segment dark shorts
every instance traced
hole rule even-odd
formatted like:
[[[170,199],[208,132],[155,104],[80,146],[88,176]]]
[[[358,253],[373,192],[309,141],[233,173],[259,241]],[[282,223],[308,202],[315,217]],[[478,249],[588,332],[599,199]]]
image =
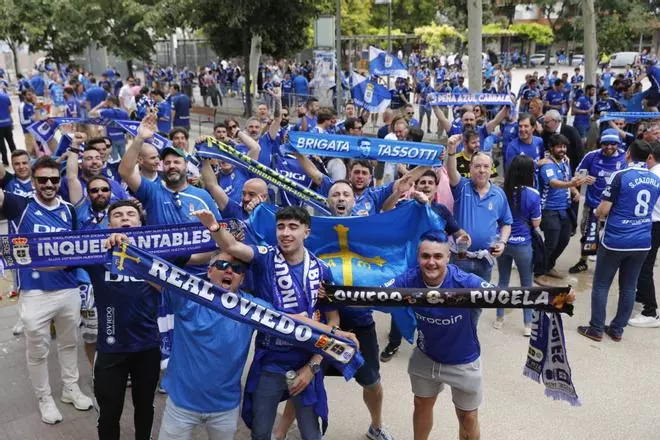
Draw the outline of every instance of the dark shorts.
[[[351,329],[346,329],[346,331],[352,331],[356,336],[360,345],[360,352],[364,359],[364,363],[357,371],[354,377],[357,382],[363,387],[367,387],[375,385],[380,382],[380,378],[379,349],[375,323],[368,326],[358,327]]]

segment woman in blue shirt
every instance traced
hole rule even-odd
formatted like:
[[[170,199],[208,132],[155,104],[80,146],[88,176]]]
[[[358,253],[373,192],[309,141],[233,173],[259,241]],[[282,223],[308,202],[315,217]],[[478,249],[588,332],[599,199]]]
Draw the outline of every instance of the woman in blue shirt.
[[[507,171],[503,187],[513,216],[513,223],[511,227],[511,233],[503,254],[497,258],[499,277],[499,287],[509,287],[512,264],[514,260],[519,273],[521,287],[531,287],[533,283],[533,255],[530,225],[535,229],[539,228],[541,221],[541,201],[539,193],[534,187],[535,164],[532,158],[528,156],[520,155],[515,157]],[[523,309],[524,336],[529,337],[531,332],[532,309]],[[493,324],[493,328],[500,329],[504,324],[504,309],[497,309],[497,317]]]

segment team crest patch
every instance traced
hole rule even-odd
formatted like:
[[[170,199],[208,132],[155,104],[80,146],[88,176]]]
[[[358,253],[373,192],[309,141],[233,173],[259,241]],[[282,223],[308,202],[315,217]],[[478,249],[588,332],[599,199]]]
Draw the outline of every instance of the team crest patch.
[[[393,62],[393,56],[388,54],[385,56],[384,63],[385,68],[389,68],[392,66]]]
[[[61,217],[64,222],[68,221],[67,220],[67,217],[65,212],[63,211],[61,211],[60,214]]]
[[[618,171],[621,167],[621,162],[617,162],[616,164],[616,168]]]
[[[374,96],[374,86],[371,82],[366,85],[366,88],[364,96],[364,102],[367,104],[371,104],[372,101]]]
[[[24,237],[17,237],[11,239],[13,247],[13,255],[17,263],[23,265],[28,265],[32,262],[31,257],[29,252],[29,248],[28,239]]]
[[[188,207],[189,213],[191,213],[195,211],[195,207],[193,203],[189,203]]]
[[[494,203],[490,202],[488,204],[488,210],[493,210],[493,204]]]
[[[264,254],[264,255],[268,253],[268,248],[264,246],[257,246],[257,249],[260,254]]]

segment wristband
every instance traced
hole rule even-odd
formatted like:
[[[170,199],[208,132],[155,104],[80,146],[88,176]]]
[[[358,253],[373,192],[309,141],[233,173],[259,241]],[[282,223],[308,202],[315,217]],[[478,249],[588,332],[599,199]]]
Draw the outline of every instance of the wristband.
[[[72,147],[69,147],[68,150],[70,152],[72,152],[76,154],[80,154],[82,150],[81,149],[77,149]]]

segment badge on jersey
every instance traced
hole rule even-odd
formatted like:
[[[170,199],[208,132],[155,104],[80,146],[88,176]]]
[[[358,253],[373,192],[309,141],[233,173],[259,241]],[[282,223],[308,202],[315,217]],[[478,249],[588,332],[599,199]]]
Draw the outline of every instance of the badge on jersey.
[[[553,177],[554,175],[554,170],[550,169],[547,169],[546,172],[546,176],[549,177]]]
[[[268,248],[264,246],[257,246],[257,250],[258,250],[260,254],[264,255],[268,253]]]

